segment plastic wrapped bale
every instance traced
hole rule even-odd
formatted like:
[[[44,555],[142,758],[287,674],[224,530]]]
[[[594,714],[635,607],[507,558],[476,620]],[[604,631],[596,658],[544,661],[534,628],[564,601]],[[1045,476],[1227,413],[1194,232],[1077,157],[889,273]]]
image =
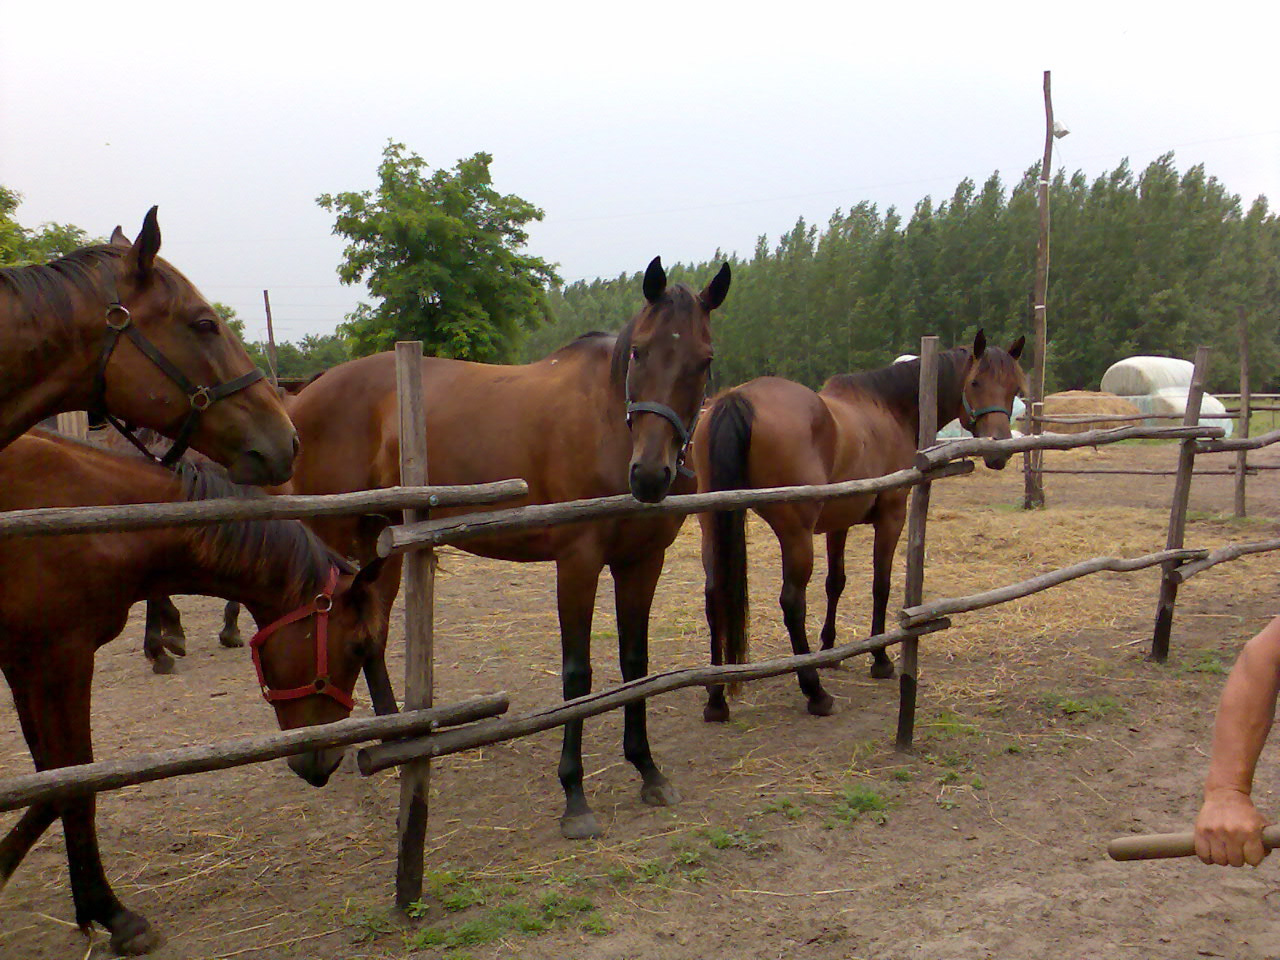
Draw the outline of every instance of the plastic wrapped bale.
[[[1104,374],[1101,381],[1100,391],[1122,397],[1151,396],[1162,390],[1180,387],[1185,395],[1190,386],[1195,366],[1189,361],[1177,358],[1146,356],[1133,356],[1112,364]]]
[[[1185,416],[1189,392],[1186,388],[1170,387],[1161,389],[1150,395],[1124,397],[1135,405],[1144,414],[1152,416]],[[1198,423],[1202,426],[1218,426],[1224,429],[1226,438],[1232,436],[1235,423],[1220,400],[1211,394],[1205,393],[1202,398],[1201,413]],[[1175,426],[1175,421],[1168,419],[1152,419],[1143,422],[1149,426]]]

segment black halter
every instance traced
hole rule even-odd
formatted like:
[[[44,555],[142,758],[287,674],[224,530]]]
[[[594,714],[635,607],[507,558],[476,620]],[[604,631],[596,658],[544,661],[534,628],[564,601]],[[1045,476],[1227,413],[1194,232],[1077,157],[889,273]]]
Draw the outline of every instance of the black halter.
[[[111,302],[107,305],[105,321],[107,332],[95,372],[89,409],[90,416],[104,419],[144,455],[166,467],[172,466],[188,449],[190,438],[197,425],[200,414],[217,401],[246,388],[264,377],[263,372],[256,367],[250,372],[219,385],[209,387],[195,385],[137,329],[128,310],[113,291]],[[156,457],[135,435],[130,427],[113,416],[106,408],[106,369],[110,358],[120,340],[121,335],[125,336],[172,381],[189,399],[190,410],[181,425],[171,447],[163,457]]]
[[[677,457],[677,470],[680,475],[691,478],[695,475],[684,464],[693,432],[701,412],[702,404],[700,403],[691,423],[687,427],[679,415],[670,406],[654,401],[636,401],[631,399],[630,376],[630,362],[628,361],[625,382],[626,424],[630,429],[635,413],[649,413],[657,415],[665,419],[671,424],[680,443],[680,448]]]

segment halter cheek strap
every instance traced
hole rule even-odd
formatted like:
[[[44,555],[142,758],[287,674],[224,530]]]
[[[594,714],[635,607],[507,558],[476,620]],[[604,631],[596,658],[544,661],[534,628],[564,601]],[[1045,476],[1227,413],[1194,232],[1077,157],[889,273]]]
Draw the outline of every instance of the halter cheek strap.
[[[315,695],[328,696],[349,710],[355,705],[352,697],[333,684],[328,675],[328,658],[327,637],[329,617],[338,576],[338,568],[331,565],[329,577],[323,590],[314,600],[271,623],[257,632],[250,642],[252,658],[264,699],[272,703],[297,699]],[[315,678],[310,684],[286,689],[272,689],[266,682],[261,661],[261,648],[269,637],[282,627],[311,616],[315,616]]]
[[[962,425],[968,431],[972,433],[976,427],[978,419],[985,415],[995,413],[1002,413],[1012,422],[1012,410],[999,406],[988,406],[974,410],[971,406],[967,396],[962,391],[962,404],[968,422]]]

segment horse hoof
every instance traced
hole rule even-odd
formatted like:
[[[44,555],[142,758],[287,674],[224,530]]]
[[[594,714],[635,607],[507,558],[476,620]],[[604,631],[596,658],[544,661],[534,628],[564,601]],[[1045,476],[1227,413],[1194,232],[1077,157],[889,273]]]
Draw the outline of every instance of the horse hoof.
[[[150,952],[160,945],[162,939],[158,932],[153,929],[144,917],[128,911],[125,916],[116,923],[110,938],[110,949],[118,955],[142,955]]]
[[[187,656],[187,650],[184,637],[163,637],[160,641],[160,645],[166,650],[176,656],[183,657]]]
[[[153,659],[152,664],[153,673],[160,675],[168,675],[174,673],[176,666],[176,662],[174,658],[167,653],[162,652]]]
[[[807,706],[808,712],[815,716],[830,716],[834,711],[834,699],[830,694],[823,692],[820,696],[809,700]]]
[[[563,816],[560,821],[560,827],[562,836],[567,839],[592,839],[600,836],[602,832],[594,814],[589,811],[582,814]]]
[[[873,660],[869,672],[870,677],[876,679],[892,679],[895,675],[895,668],[893,662],[887,658],[882,661]]]
[[[708,703],[704,707],[703,716],[704,722],[715,723],[726,723],[730,718],[730,711],[727,703],[715,704]]]
[[[219,633],[219,639],[220,645],[226,648],[242,648],[244,645],[244,639],[238,631],[234,633]]]
[[[642,802],[648,805],[661,807],[676,805],[681,801],[681,796],[675,786],[665,779],[659,782],[647,783],[642,786],[640,794]]]

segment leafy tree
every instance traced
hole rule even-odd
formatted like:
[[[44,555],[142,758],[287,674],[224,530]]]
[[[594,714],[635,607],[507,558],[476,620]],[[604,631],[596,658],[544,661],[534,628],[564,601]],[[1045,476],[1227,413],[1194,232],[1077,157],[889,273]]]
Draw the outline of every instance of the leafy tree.
[[[560,283],[552,267],[541,259],[519,252],[527,242],[526,223],[542,219],[543,211],[514,195],[502,195],[492,187],[489,169],[493,157],[483,152],[458,162],[452,170],[430,170],[425,161],[399,143],[389,142],[383,153],[377,190],[321,195],[316,202],[337,216],[333,232],[349,240],[338,273],[344,284],[366,281],[378,305],[360,304],[341,329],[358,355],[388,348],[400,339],[421,339],[428,354],[495,362],[513,357],[525,332],[550,318],[546,286]]]
[[[89,236],[83,229],[70,224],[44,223],[37,229],[24,228],[15,220],[14,213],[21,202],[21,194],[0,184],[0,266],[15,266],[33,263],[43,263],[62,256],[82,246],[103,241]]]

